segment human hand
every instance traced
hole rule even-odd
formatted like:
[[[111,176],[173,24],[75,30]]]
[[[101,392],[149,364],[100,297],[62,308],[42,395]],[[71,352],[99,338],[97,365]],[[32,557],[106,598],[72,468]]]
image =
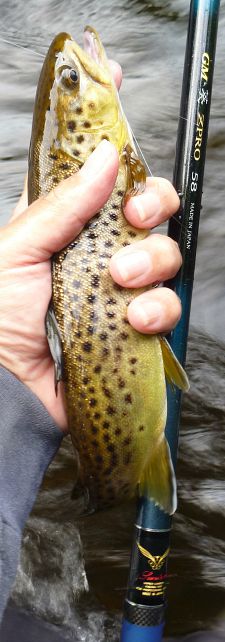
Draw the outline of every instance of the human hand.
[[[54,383],[54,366],[47,343],[45,327],[45,318],[51,295],[51,255],[64,247],[78,235],[87,221],[100,209],[108,199],[114,186],[118,169],[118,156],[114,147],[108,141],[103,141],[96,149],[79,172],[62,182],[48,195],[39,199],[27,208],[25,191],[9,224],[2,229],[0,235],[0,363],[13,373],[37,395],[53,418],[63,431],[67,431],[67,422],[63,394],[63,385],[59,383],[59,392],[56,398]],[[160,235],[153,235],[148,238],[119,251],[111,260],[110,269],[112,277],[120,284],[127,287],[138,287],[171,278],[180,267],[181,259],[177,245],[169,239]],[[180,304],[175,294],[167,288],[160,288],[144,293],[131,303],[128,309],[128,318],[132,325],[142,332],[154,333],[167,331],[175,325],[180,315]],[[179,200],[174,189],[168,181],[153,178],[148,180],[145,193],[132,198],[126,205],[125,214],[129,221],[137,227],[152,227],[167,219],[178,209]],[[119,67],[114,67],[118,86],[120,79]],[[137,259],[137,254],[141,249],[145,254]],[[124,257],[130,257],[125,267]],[[155,305],[154,314],[150,316]]]

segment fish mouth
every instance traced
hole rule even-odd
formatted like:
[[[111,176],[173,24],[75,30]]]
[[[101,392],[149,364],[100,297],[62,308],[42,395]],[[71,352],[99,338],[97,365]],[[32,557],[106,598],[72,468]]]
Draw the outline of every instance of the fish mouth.
[[[108,62],[103,45],[102,44],[99,36],[96,30],[90,26],[85,26],[83,37],[84,46],[84,50],[73,40],[69,38],[66,42],[66,47],[69,54],[71,56],[75,55],[79,62],[88,74],[96,81],[109,86],[112,82],[112,78]]]

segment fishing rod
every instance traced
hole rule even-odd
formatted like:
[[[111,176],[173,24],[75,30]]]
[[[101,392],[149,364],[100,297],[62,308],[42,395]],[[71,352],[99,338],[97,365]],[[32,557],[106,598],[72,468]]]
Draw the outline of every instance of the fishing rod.
[[[174,185],[181,199],[180,209],[169,223],[168,234],[179,243],[183,259],[183,265],[177,276],[168,284],[180,297],[182,304],[182,318],[169,337],[170,344],[181,364],[185,365],[190,313],[202,195],[202,191],[213,78],[220,0],[191,0],[183,78],[180,112],[174,173]],[[121,642],[161,642],[164,628],[166,603],[166,588],[168,581],[167,566],[172,518],[164,512],[146,497],[141,497],[138,502],[137,513],[131,557],[128,585],[124,606],[124,614],[121,635]],[[166,436],[169,443],[174,467],[176,464],[181,404],[181,393],[178,389],[174,391],[168,388],[168,416],[166,428]]]

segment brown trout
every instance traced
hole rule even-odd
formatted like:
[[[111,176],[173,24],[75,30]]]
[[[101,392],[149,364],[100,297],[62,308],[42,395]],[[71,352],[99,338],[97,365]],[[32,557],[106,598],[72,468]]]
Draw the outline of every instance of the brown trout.
[[[108,267],[110,257],[120,248],[145,237],[149,232],[133,228],[123,216],[123,204],[126,197],[145,188],[145,171],[142,162],[138,159],[131,131],[123,112],[102,44],[96,31],[88,26],[84,32],[84,50],[66,33],[59,34],[51,44],[42,69],[36,95],[30,151],[28,184],[29,202],[48,192],[61,180],[77,171],[100,141],[105,138],[115,145],[119,153],[120,165],[115,187],[106,205],[86,226],[74,242],[54,256],[52,262],[52,301],[47,317],[48,339],[56,367],[56,376],[64,381],[68,419],[73,443],[79,455],[79,476],[81,484],[89,491],[90,505],[96,509],[133,495],[139,484],[139,492],[147,494],[167,512],[172,513],[176,506],[175,479],[168,446],[164,434],[166,418],[166,399],[165,370],[169,379],[184,389],[188,388],[186,376],[167,344],[158,336],[147,336],[134,331],[127,319],[127,304],[141,291],[122,288],[112,281]]]

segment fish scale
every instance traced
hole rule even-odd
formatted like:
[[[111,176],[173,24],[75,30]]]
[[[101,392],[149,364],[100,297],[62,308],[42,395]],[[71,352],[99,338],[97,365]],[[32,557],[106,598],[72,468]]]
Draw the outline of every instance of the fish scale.
[[[90,26],[84,30],[87,51],[83,51],[68,34],[59,34],[49,48],[40,77],[35,103],[30,150],[28,181],[29,202],[48,192],[64,178],[78,171],[98,143],[105,137],[116,146],[119,156],[119,171],[114,189],[108,201],[98,214],[90,220],[75,240],[52,258],[52,299],[47,318],[48,340],[56,366],[56,379],[63,378],[69,427],[73,443],[79,455],[79,481],[89,492],[89,508],[101,508],[133,495],[138,487],[170,513],[175,509],[175,480],[168,447],[164,434],[166,418],[166,396],[165,371],[170,380],[185,388],[187,384],[185,374],[167,345],[157,336],[149,336],[136,332],[127,321],[127,307],[132,299],[144,290],[124,289],[113,281],[109,272],[109,260],[116,251],[146,237],[147,230],[138,230],[131,226],[124,216],[123,209],[126,198],[144,189],[146,175],[142,162],[138,159],[130,128],[124,115],[99,36]]]

